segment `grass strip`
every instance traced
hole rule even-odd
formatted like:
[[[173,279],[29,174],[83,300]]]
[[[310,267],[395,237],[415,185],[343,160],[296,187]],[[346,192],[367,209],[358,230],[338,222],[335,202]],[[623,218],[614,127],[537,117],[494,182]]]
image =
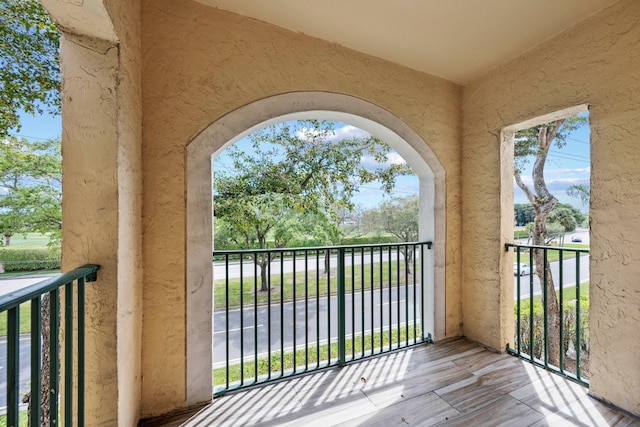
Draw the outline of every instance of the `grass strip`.
[[[380,351],[387,351],[391,345],[400,343],[407,346],[414,338],[414,326],[397,328],[390,331],[378,332],[373,334],[373,347],[370,333],[364,336],[364,343],[365,353],[374,349]],[[282,358],[280,352],[274,352],[271,356],[271,371],[274,376],[278,376],[283,369],[281,364],[284,363],[284,372],[290,372],[297,368],[295,372],[303,372],[305,368],[305,348],[295,351],[297,367],[293,365],[294,352],[285,352]],[[329,350],[332,358],[336,358],[338,354],[338,348],[337,343],[332,343],[330,347],[326,344],[319,346],[308,347],[308,362],[309,370],[313,370],[319,363],[326,365],[329,360]],[[226,367],[213,369],[212,375],[214,387],[226,384]],[[239,382],[241,378],[241,366],[239,362],[229,367],[229,383]],[[255,379],[255,361],[245,361],[243,365],[245,381]],[[258,378],[263,377],[269,374],[269,357],[258,358]],[[346,340],[345,352],[348,361],[352,355],[354,346],[354,340],[350,338]],[[355,355],[362,351],[362,336],[356,336],[355,340]],[[415,325],[416,336],[420,337],[420,326]],[[398,340],[398,330],[400,335]]]

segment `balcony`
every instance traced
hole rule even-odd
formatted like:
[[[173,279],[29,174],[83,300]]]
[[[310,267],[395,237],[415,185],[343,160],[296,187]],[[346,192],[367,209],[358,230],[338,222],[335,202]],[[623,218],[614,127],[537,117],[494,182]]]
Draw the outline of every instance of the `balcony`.
[[[223,426],[256,425],[300,426],[361,425],[371,426],[402,425],[414,426],[445,425],[449,426],[514,424],[519,425],[579,425],[583,426],[628,425],[640,426],[640,420],[611,409],[588,395],[588,389],[572,381],[506,354],[496,354],[464,339],[444,343],[428,344],[390,353],[349,365],[226,395],[195,411],[143,422],[141,426],[197,426],[210,425]]]

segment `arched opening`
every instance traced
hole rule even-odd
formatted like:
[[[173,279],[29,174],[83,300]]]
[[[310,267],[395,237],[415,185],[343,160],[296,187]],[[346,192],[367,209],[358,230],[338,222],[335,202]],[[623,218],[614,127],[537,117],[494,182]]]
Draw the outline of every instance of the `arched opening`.
[[[381,138],[400,154],[419,177],[420,219],[419,239],[433,241],[433,248],[424,259],[425,271],[431,272],[425,276],[424,290],[425,310],[424,327],[436,339],[444,337],[444,292],[445,180],[444,169],[425,141],[398,118],[389,112],[363,100],[344,95],[319,92],[300,92],[275,96],[255,102],[232,112],[212,124],[194,139],[187,148],[187,319],[187,402],[191,405],[211,398],[212,334],[212,203],[211,196],[212,178],[211,159],[225,148],[258,129],[279,122],[311,117],[351,124]]]

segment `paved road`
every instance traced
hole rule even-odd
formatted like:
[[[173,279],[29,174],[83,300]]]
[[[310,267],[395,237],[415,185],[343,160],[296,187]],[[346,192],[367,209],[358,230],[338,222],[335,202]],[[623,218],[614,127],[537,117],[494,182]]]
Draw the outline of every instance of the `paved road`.
[[[533,277],[533,295],[541,294],[541,288],[539,280],[535,274],[520,277],[520,283],[521,297],[528,297],[531,292],[531,280]],[[567,287],[574,286],[576,282],[576,258],[563,260],[563,287]],[[589,280],[589,258],[588,254],[580,254],[580,284]],[[555,288],[559,290],[560,280],[559,262],[550,262]],[[517,299],[517,284],[518,277],[514,275],[514,299]],[[520,262],[528,262],[528,257],[523,256]]]
[[[228,271],[229,278],[248,277],[254,277],[255,272],[259,275],[260,271],[253,261],[247,260],[242,263],[242,269],[239,261],[233,261],[229,262]],[[284,273],[290,273],[294,271],[294,261],[292,257],[285,257],[281,263],[279,258],[271,262],[271,272],[274,274],[280,274],[281,268]],[[324,265],[324,252],[317,253],[314,251],[309,251],[306,263],[309,271],[323,270]],[[225,277],[226,270],[224,262],[217,261],[213,264],[214,268],[214,281]],[[371,253],[365,252],[363,256],[360,252],[356,252],[353,261],[353,265],[367,264],[371,263]],[[304,269],[305,261],[304,253],[296,253],[295,268],[298,272]],[[389,260],[389,254],[386,250],[381,253],[378,251],[374,252],[373,262],[376,263]],[[331,255],[330,260],[331,268],[337,268],[337,260],[336,255]],[[395,248],[391,252],[391,260],[395,260],[399,257]],[[351,266],[351,253],[347,254],[347,263]],[[419,257],[419,249],[415,252]],[[403,259],[402,252],[399,258]]]
[[[227,322],[229,326],[229,359],[232,365],[239,360],[241,354],[245,354],[245,360],[254,360],[256,353],[261,357],[266,356],[269,352],[290,351],[294,348],[304,348],[307,343],[312,347],[330,342],[337,343],[337,299],[335,295],[330,297],[310,298],[305,305],[305,300],[286,303],[273,302],[270,311],[266,305],[258,307],[246,306],[244,310],[236,309],[227,313],[223,310],[219,310],[214,313],[214,325],[213,348],[214,367],[224,366],[227,356]],[[379,332],[381,328],[387,330],[390,325],[395,328],[414,323],[414,305],[416,324],[420,323],[420,303],[414,304],[413,284],[409,285],[408,292],[404,287],[371,291],[348,293],[345,305],[345,324],[347,337],[370,332],[373,324],[373,332]],[[417,285],[416,297],[420,299],[420,293]]]

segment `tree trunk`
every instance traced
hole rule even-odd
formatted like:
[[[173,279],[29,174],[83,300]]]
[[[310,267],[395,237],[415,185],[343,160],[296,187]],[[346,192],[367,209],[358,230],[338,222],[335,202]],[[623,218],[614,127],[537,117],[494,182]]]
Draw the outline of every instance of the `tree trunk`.
[[[44,427],[49,427],[51,378],[50,369],[50,315],[50,298],[48,293],[42,297],[41,304],[41,312],[42,326],[41,324],[42,341],[41,358],[42,356],[41,375],[41,418],[38,423],[31,419],[31,393],[29,393],[23,398],[23,403],[28,403],[27,412],[27,425],[33,427],[37,425]]]
[[[5,242],[5,246],[10,246],[11,239],[12,233],[8,232],[6,232],[5,234],[4,232]]]
[[[268,259],[268,255],[266,255],[267,259],[265,261],[265,255],[262,255],[259,261],[257,261],[258,265],[260,269],[261,285],[260,291],[265,292],[269,291],[268,281],[267,274],[267,267],[269,262]]]
[[[542,288],[546,295],[547,317],[547,355],[549,363],[559,367],[560,357],[560,348],[559,344],[561,338],[559,333],[560,329],[559,306],[555,289],[554,281],[549,262],[544,263],[544,250],[534,250],[533,253],[534,263],[536,266],[535,274],[537,275]],[[540,213],[536,215],[533,239],[533,245],[545,245],[547,233],[546,228],[546,218],[548,213]],[[544,284],[545,272],[546,274],[546,287]]]

